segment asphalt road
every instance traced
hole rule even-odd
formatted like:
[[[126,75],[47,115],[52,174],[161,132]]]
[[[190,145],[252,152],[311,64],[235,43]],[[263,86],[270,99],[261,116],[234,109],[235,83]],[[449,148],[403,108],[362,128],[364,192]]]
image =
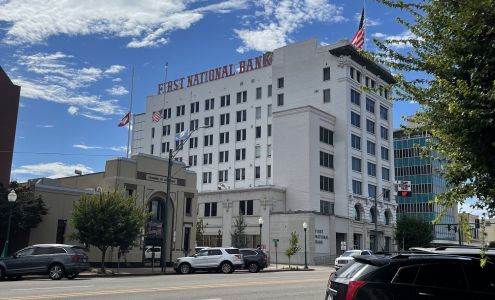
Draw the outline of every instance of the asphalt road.
[[[328,270],[318,270],[314,271],[302,271],[259,273],[236,272],[232,274],[198,273],[187,275],[168,275],[129,277],[95,278],[83,278],[72,280],[53,281],[48,279],[36,279],[0,282],[0,300],[12,299],[16,300],[27,299],[31,300],[40,299],[161,299],[220,300],[234,299],[238,300],[249,299],[323,299],[328,275]]]

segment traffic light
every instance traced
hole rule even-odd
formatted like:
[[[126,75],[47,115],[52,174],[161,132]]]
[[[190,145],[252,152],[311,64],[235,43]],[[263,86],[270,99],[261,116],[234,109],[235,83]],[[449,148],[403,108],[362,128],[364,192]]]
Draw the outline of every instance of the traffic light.
[[[448,231],[451,231],[451,224],[448,224],[447,227]]]

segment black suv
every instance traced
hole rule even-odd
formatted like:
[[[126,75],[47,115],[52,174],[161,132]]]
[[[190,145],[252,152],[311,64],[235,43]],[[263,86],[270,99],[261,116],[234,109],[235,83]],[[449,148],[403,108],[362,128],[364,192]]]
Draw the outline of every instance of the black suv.
[[[248,269],[250,273],[255,273],[260,271],[261,270],[262,270],[268,266],[268,258],[266,254],[263,250],[259,249],[245,248],[247,249],[240,249],[240,251],[243,256],[244,264],[244,268]]]
[[[28,247],[18,251],[12,257],[0,258],[0,280],[5,277],[14,278],[18,278],[24,275],[41,275],[48,274],[49,278],[53,280],[58,280],[63,278],[74,279],[79,273],[89,269],[88,257],[80,248],[71,245],[55,244],[41,244]]]
[[[495,299],[495,265],[489,262],[481,269],[480,260],[475,258],[458,256],[427,254],[402,254],[392,257],[358,256],[351,262],[338,271],[331,274],[327,286],[325,300],[368,300],[377,299],[381,300],[444,299]]]

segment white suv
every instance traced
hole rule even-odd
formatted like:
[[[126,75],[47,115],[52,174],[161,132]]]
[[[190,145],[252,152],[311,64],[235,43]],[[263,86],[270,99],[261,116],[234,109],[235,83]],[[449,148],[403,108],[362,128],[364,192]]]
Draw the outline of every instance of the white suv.
[[[151,260],[153,257],[153,252],[154,254],[154,259],[156,260],[160,260],[161,254],[161,246],[156,246],[149,245],[145,246],[145,259],[147,260]]]
[[[361,255],[372,255],[372,251],[368,250],[350,250],[346,251],[340,256],[335,259],[335,268],[338,269],[340,268],[349,262],[354,260],[354,256]]]
[[[174,263],[174,269],[177,273],[186,274],[191,273],[198,269],[211,270],[219,270],[224,273],[231,273],[236,269],[243,267],[243,258],[238,248],[223,248],[217,247],[213,248],[203,249],[194,255],[189,257],[179,257]]]

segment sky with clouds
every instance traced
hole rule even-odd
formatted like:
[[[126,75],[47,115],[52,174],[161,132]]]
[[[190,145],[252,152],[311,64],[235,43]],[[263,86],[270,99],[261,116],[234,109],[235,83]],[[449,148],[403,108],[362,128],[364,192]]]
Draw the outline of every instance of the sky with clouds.
[[[15,84],[21,85],[21,107],[19,111],[12,179],[20,181],[36,177],[56,177],[73,175],[75,168],[87,173],[103,170],[105,161],[111,157],[124,156],[127,139],[127,129],[116,127],[128,108],[131,95],[131,75],[134,68],[133,113],[142,113],[145,109],[146,96],[156,93],[158,84],[164,80],[164,66],[168,62],[168,79],[176,78],[247,58],[285,45],[315,37],[322,43],[329,44],[342,39],[351,39],[357,29],[363,1],[341,0],[337,1],[323,0],[218,0],[214,1],[194,0],[108,0],[104,1],[88,0],[0,0],[0,64]],[[384,7],[371,0],[366,2],[367,26],[367,50],[373,50],[372,38],[406,38],[412,35],[394,21],[401,12]],[[401,115],[411,115],[418,107],[410,103],[395,103],[394,108],[394,126],[399,127]]]

